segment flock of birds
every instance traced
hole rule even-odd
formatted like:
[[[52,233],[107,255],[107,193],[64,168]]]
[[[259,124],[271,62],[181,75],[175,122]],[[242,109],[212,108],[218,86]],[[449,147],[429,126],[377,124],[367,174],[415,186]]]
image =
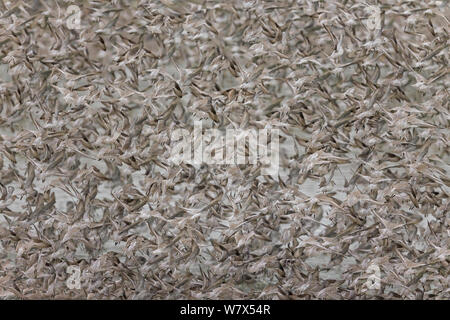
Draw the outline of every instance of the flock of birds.
[[[447,1],[421,0],[344,1],[290,0],[230,0],[118,0],[112,1],[0,0],[0,62],[3,73],[0,83],[0,299],[401,299],[449,299],[450,226],[449,205],[449,7]],[[199,118],[205,129],[280,129],[280,152],[279,178],[261,174],[263,164],[215,165],[172,164],[168,159],[174,142],[171,133],[177,129],[190,129]],[[67,285],[69,267],[79,267],[79,289]],[[79,7],[79,22],[66,13],[69,4]],[[379,270],[374,288],[371,270]],[[318,186],[313,192],[306,187],[312,183]]]

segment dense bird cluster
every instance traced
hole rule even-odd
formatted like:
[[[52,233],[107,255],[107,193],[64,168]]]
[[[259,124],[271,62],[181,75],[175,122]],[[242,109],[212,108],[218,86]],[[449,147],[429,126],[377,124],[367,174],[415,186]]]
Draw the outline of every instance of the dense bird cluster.
[[[285,0],[222,1],[202,0],[118,0],[110,1],[0,0],[0,298],[199,299],[227,298],[276,299],[449,299],[450,226],[449,207],[449,10],[448,1],[412,0],[349,1]],[[261,174],[262,164],[214,165],[173,164],[170,159],[174,129],[192,130],[194,122],[200,119],[205,129],[280,129],[280,165],[278,178]],[[80,288],[69,285],[76,275],[67,268],[79,268]]]

